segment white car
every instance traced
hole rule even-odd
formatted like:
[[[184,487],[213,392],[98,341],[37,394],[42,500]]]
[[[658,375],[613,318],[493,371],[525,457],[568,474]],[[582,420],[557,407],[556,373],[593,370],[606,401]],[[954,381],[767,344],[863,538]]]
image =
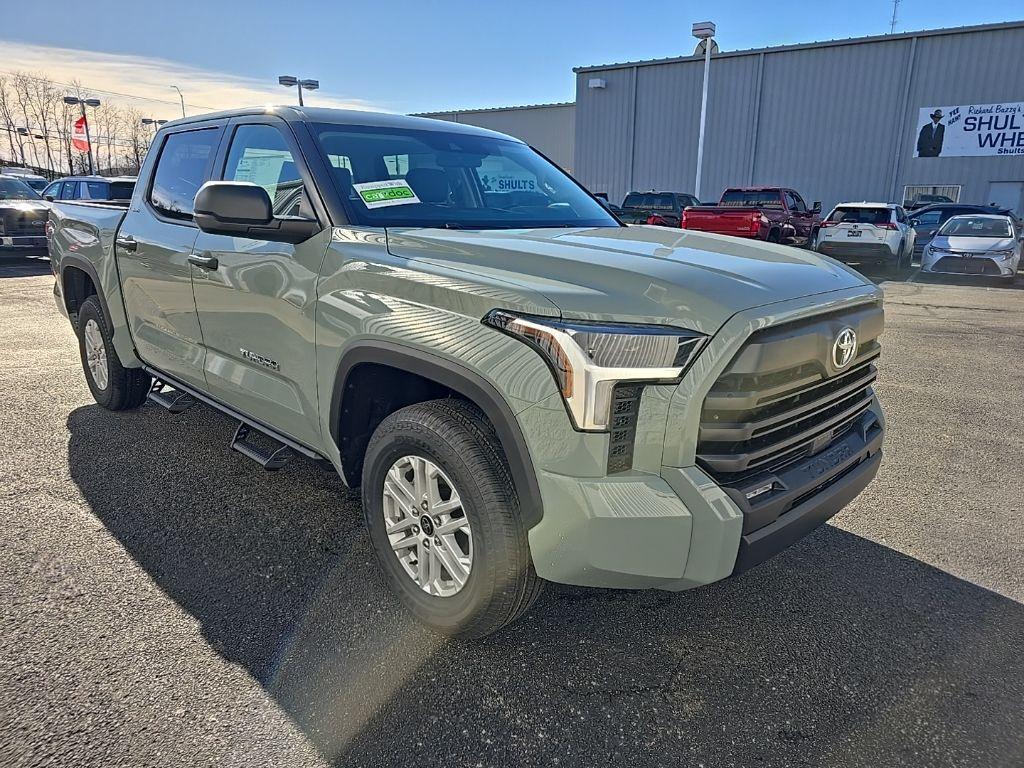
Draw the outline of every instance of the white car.
[[[1009,216],[999,215],[972,214],[956,216],[948,219],[925,248],[922,257],[922,273],[941,274],[976,275],[998,277],[1010,284],[1014,281],[1021,261],[1023,233],[1019,223]]]
[[[851,202],[837,205],[822,222],[815,245],[816,251],[844,262],[882,266],[892,273],[910,266],[914,249],[915,233],[908,216],[902,207],[891,203]]]

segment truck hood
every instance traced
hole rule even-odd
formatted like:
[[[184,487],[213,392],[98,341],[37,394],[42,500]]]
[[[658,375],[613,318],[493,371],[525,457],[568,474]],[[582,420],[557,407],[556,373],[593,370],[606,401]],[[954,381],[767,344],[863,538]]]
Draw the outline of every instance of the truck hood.
[[[26,213],[29,212],[44,214],[49,210],[49,205],[46,201],[38,200],[0,199],[0,209],[6,212]]]
[[[428,229],[388,229],[388,249],[395,256],[421,260],[498,280],[545,297],[567,318],[676,325],[707,333],[716,332],[736,311],[815,294],[869,285],[869,281],[837,262],[794,248],[703,233],[650,226],[635,227],[469,231]]]

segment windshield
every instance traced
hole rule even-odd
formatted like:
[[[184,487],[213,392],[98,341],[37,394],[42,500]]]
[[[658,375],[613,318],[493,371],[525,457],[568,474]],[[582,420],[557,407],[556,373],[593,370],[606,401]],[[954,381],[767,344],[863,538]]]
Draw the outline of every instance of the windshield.
[[[1007,219],[977,216],[958,216],[948,220],[940,230],[939,235],[954,236],[992,238],[1007,238],[1011,236],[1009,223]]]
[[[558,168],[521,142],[477,135],[428,130],[319,124],[315,127],[321,150],[331,167],[336,185],[352,221],[363,226],[438,227],[477,229],[620,226],[600,204]]]
[[[723,195],[719,205],[725,207],[749,207],[782,209],[782,204],[781,194],[777,191],[757,190],[727,190]]]
[[[19,179],[11,178],[0,178],[0,199],[13,200],[35,200],[40,199],[39,194],[25,183]]]
[[[877,225],[890,223],[890,210],[885,208],[843,207],[838,207],[830,215],[827,221],[839,223],[851,223]]]

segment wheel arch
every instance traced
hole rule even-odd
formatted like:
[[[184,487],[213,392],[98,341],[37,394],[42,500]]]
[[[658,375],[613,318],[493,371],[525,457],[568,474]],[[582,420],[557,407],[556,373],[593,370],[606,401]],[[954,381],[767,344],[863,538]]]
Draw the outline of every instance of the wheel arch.
[[[83,301],[90,295],[96,295],[109,322],[113,319],[105,297],[101,289],[102,284],[94,265],[84,258],[68,255],[61,258],[60,267],[62,300],[73,327],[77,330],[78,325],[77,321],[78,311]],[[113,325],[110,331],[113,335]]]
[[[339,451],[345,480],[352,486],[359,485],[365,442],[350,430],[355,416],[352,405],[358,405],[360,394],[352,390],[359,382],[358,374],[362,366],[379,366],[401,374],[411,374],[419,380],[448,391],[476,405],[492,424],[508,462],[524,522],[529,529],[540,521],[543,515],[541,494],[527,444],[514,413],[498,390],[481,375],[457,363],[422,350],[384,341],[369,340],[352,343],[342,356],[335,377],[330,404],[329,421],[331,436]],[[432,398],[416,398],[414,402]]]

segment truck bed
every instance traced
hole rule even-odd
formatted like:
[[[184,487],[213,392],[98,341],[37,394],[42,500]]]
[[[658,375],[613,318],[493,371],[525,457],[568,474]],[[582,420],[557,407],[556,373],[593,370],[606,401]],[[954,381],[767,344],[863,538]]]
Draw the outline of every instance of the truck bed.
[[[762,213],[760,209],[752,207],[718,206],[698,206],[685,209],[685,229],[749,238],[755,238],[759,236],[761,225]]]

